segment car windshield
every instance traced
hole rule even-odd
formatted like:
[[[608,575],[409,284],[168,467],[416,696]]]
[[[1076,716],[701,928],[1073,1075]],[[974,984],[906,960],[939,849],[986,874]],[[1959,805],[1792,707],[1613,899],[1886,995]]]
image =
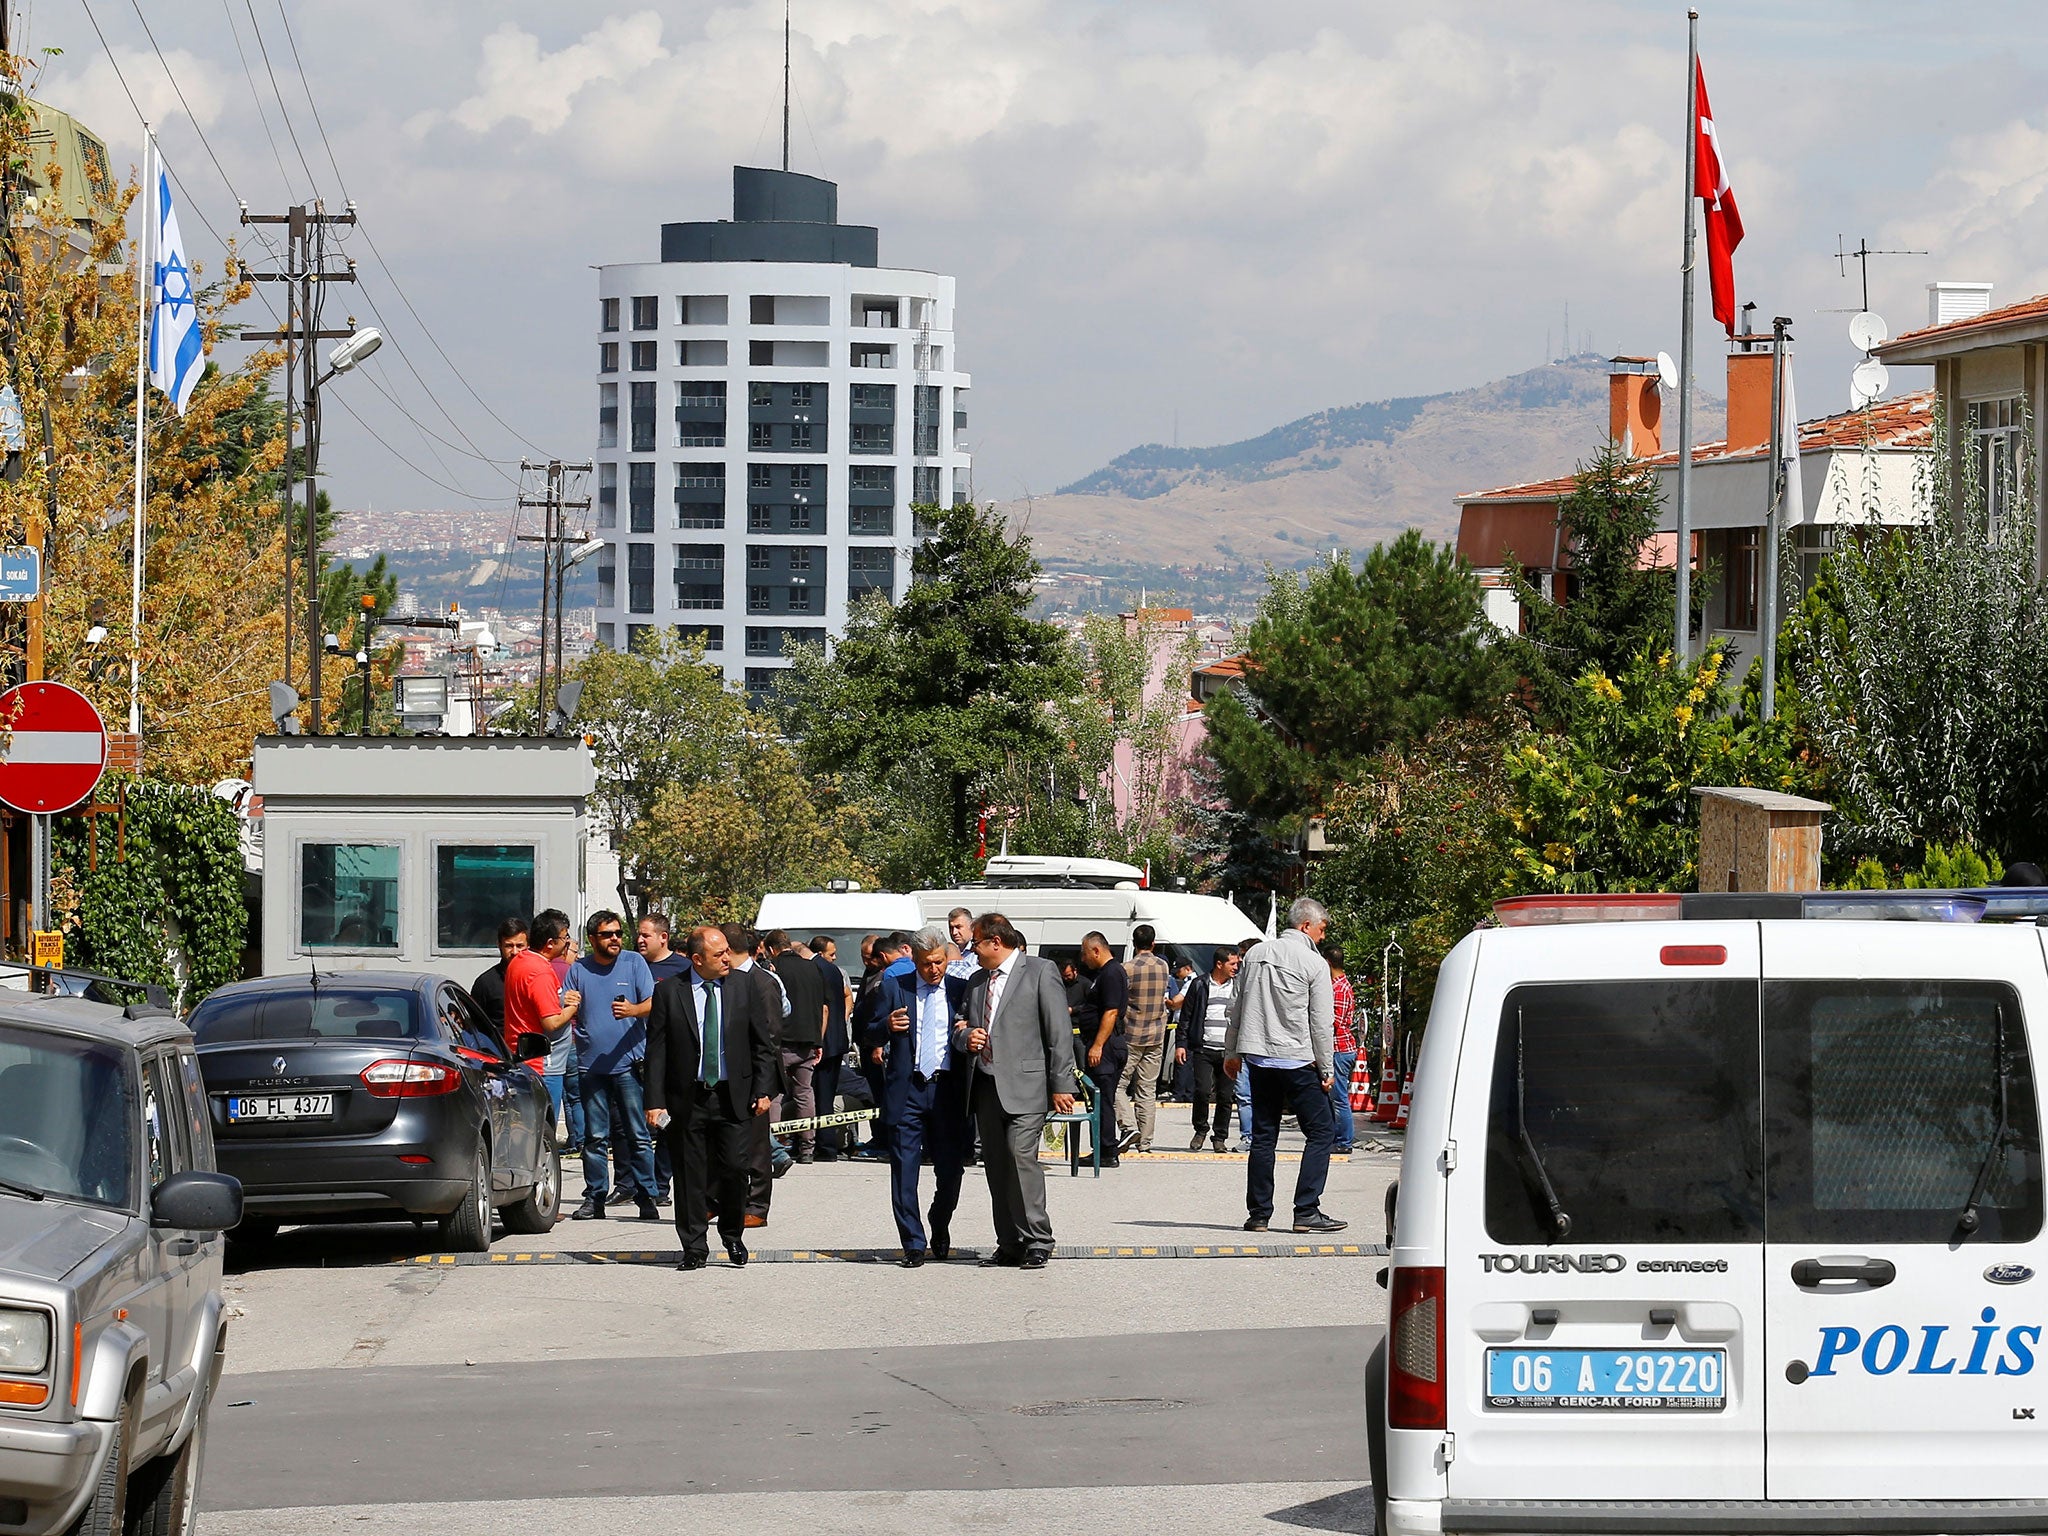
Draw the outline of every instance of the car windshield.
[[[199,1006],[190,1023],[200,1046],[251,1041],[327,1039],[409,1039],[419,1037],[419,1014],[412,991],[320,986],[316,991],[310,984],[301,990],[214,994]]]
[[[136,1088],[127,1052],[115,1046],[54,1033],[0,1024],[0,1187],[0,1201],[22,1192],[121,1208],[131,1207]]]

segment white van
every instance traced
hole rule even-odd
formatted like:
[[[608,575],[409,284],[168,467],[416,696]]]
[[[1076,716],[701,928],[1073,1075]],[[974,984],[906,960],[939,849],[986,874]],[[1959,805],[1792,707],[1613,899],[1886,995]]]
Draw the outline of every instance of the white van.
[[[1445,959],[1420,1056],[1397,1199],[1390,1197],[1390,1328],[1366,1371],[1372,1477],[1382,1532],[2048,1532],[2048,1270],[2035,1035],[2048,1019],[2048,929],[1976,922],[1986,903],[1966,895],[1912,892],[1848,896],[1530,898],[1501,905],[1502,928],[1471,934]]]
[[[860,942],[866,935],[916,931],[924,923],[916,899],[901,893],[812,891],[765,894],[753,927],[764,934],[779,929],[806,943],[817,936],[831,937],[838,945],[839,965],[857,980],[860,975]]]
[[[977,915],[997,910],[1009,918],[1026,940],[1031,952],[1058,961],[1078,957],[1083,938],[1091,931],[1101,931],[1117,957],[1129,957],[1132,929],[1147,922],[1154,927],[1161,951],[1174,950],[1205,974],[1217,948],[1263,937],[1260,929],[1233,904],[1219,897],[1120,886],[1108,889],[1076,885],[1023,886],[991,884],[914,893],[924,921],[943,924],[951,910],[962,906]]]

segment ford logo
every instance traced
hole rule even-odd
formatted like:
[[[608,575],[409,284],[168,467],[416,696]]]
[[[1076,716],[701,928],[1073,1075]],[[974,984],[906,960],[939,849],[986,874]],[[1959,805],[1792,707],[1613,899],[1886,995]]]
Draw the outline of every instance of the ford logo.
[[[1984,1279],[1994,1284],[2013,1285],[2025,1282],[2034,1276],[2035,1271],[2026,1265],[2017,1263],[2008,1263],[1989,1266],[1983,1273]]]

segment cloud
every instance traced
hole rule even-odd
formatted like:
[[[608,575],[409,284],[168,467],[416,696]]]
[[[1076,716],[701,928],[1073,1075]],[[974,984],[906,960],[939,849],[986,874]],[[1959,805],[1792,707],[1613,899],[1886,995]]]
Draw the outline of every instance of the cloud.
[[[523,121],[537,133],[552,134],[568,123],[579,93],[596,82],[619,82],[671,56],[661,42],[663,24],[657,13],[646,11],[623,17],[611,17],[574,44],[551,54],[543,54],[537,36],[508,21],[483,39],[477,81],[479,89],[447,112],[447,119],[474,134],[483,134],[508,121]],[[422,127],[435,115],[423,114]]]
[[[95,51],[76,73],[63,78],[58,105],[109,138],[118,164],[120,148],[133,140],[139,164],[140,128],[135,125],[136,106],[161,134],[169,127],[188,121],[186,105],[200,128],[210,128],[221,118],[224,102],[222,81],[212,64],[184,48],[172,48],[163,57],[176,79],[175,86],[154,53],[117,47],[112,51],[119,65],[119,77],[105,54]],[[134,92],[135,106],[130,106],[129,92]]]

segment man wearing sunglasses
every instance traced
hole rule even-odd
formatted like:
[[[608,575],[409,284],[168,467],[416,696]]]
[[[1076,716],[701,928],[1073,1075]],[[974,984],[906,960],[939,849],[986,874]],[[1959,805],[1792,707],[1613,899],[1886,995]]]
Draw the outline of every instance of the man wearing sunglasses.
[[[651,1011],[654,981],[647,962],[638,952],[624,948],[624,922],[618,913],[606,909],[592,916],[586,928],[591,950],[570,968],[568,985],[582,995],[574,1032],[581,1076],[585,1119],[584,1198],[570,1219],[601,1219],[612,1193],[611,1161],[618,1163],[622,1198],[631,1192],[641,1219],[658,1220],[653,1157],[641,1084],[634,1070],[646,1053],[646,1017]]]

